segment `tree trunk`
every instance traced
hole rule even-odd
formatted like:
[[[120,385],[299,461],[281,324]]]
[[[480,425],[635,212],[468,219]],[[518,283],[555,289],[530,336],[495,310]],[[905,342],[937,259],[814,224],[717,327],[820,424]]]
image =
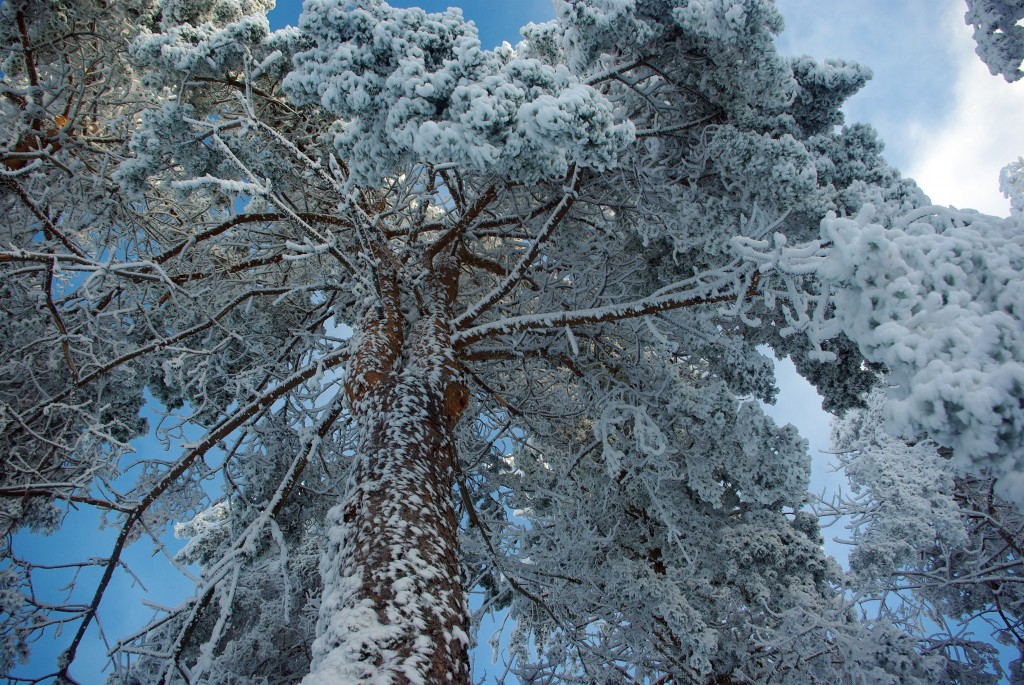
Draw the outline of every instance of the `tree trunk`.
[[[366,317],[354,342],[355,360],[348,370],[347,390],[360,433],[358,453],[343,500],[328,516],[328,550],[322,564],[324,587],[312,672],[303,685],[358,683],[469,685],[470,680],[468,654],[469,615],[458,550],[458,523],[453,495],[455,459],[452,430],[466,404],[466,391],[458,377],[451,346],[444,288],[434,288],[419,297],[427,311],[412,325],[400,318],[396,295]]]

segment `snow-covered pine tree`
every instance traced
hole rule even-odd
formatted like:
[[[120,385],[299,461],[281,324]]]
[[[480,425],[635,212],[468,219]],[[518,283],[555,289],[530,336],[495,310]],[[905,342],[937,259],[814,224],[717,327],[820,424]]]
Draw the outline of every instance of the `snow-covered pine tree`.
[[[434,15],[373,0],[307,0],[299,28],[270,33],[262,0],[145,0],[119,4],[51,1],[1,5],[4,59],[3,374],[0,378],[4,523],[8,530],[57,526],[60,502],[100,508],[120,533],[86,602],[46,606],[32,590],[40,570],[5,538],[3,639],[18,657],[52,619],[73,636],[51,677],[67,680],[129,543],[177,521],[190,541],[175,562],[199,565],[195,596],[113,645],[120,682],[466,683],[472,630],[465,590],[484,587],[487,605],[508,605],[517,624],[513,668],[527,682],[940,682],[945,665],[885,620],[869,626],[851,616],[803,503],[808,459],[799,436],[766,420],[755,401],[774,396],[772,366],[757,344],[791,356],[835,408],[856,405],[873,380],[834,300],[851,281],[830,262],[820,231],[872,204],[884,224],[924,203],[919,191],[885,164],[870,128],[841,128],[840,106],[869,76],[857,65],[778,56],[772,40],[782,21],[768,0],[560,0],[555,22],[525,27],[522,44],[486,51],[457,10]],[[170,459],[130,451],[147,393],[169,411],[155,433],[174,446]],[[223,486],[223,497],[209,502],[209,484]]]
[[[1024,602],[1020,581],[1024,560],[1024,517],[1018,507],[995,494],[992,477],[964,476],[955,469],[948,450],[927,439],[911,442],[891,436],[884,428],[885,393],[878,388],[869,394],[866,408],[852,410],[833,424],[832,444],[853,488],[820,504],[821,514],[845,519],[851,546],[849,579],[866,612],[887,617],[908,634],[914,634],[935,649],[958,655],[949,661],[958,683],[997,683],[1002,679],[996,643],[1024,650]],[[1009,682],[1021,682],[1021,660],[1010,662]]]

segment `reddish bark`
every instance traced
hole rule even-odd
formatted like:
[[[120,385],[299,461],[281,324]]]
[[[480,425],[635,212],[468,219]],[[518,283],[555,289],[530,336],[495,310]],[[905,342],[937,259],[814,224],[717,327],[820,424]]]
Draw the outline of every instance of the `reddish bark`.
[[[358,576],[361,585],[350,601],[370,601],[381,625],[402,626],[398,635],[374,647],[377,662],[389,658],[385,653],[394,653],[396,660],[416,666],[427,683],[469,684],[468,650],[468,611],[461,579],[458,546],[458,524],[453,497],[455,456],[443,397],[421,379],[404,376],[391,378],[377,386],[366,400],[380,408],[367,421],[362,458],[353,477],[356,484],[342,506],[346,534],[341,553],[346,559],[342,566],[344,574]],[[397,674],[392,681],[397,684],[416,682]]]
[[[382,304],[369,314],[359,334],[346,390],[360,433],[358,454],[345,499],[331,513],[329,553],[325,568],[325,595],[312,682],[331,682],[332,673],[357,681],[386,673],[389,683],[470,684],[468,649],[469,619],[467,597],[462,584],[458,543],[459,523],[454,501],[455,453],[452,432],[468,402],[468,392],[460,380],[451,344],[449,302],[455,291],[441,268],[416,295],[422,311],[415,323],[399,319],[397,279],[392,278]],[[367,631],[354,616],[377,620]]]

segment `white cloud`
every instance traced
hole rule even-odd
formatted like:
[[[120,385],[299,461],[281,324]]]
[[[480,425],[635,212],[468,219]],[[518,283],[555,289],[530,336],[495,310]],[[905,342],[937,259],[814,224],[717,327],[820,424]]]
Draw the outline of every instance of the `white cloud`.
[[[815,0],[776,0],[786,19],[786,28],[777,41],[783,54],[809,54],[819,59],[833,58],[852,59],[869,67],[874,73],[873,79],[844,105],[847,123],[864,122],[875,126],[885,143],[887,160],[904,171],[915,152],[908,131],[909,122],[932,128],[946,117],[952,99],[950,74],[957,69],[943,42],[944,17],[951,12],[963,13],[964,0],[904,0],[894,3],[889,0],[837,0],[830,2]]]
[[[817,57],[843,57],[855,59],[872,68],[876,77],[845,106],[849,122],[868,121],[877,128],[886,144],[886,157],[907,175],[916,179],[936,204],[969,207],[1000,215],[1007,214],[1009,205],[998,189],[998,171],[1024,153],[1024,81],[1009,85],[1001,78],[991,76],[974,51],[971,29],[964,23],[964,0],[864,0],[824,3],[817,0],[777,0],[787,20],[787,28],[778,41],[785,53],[807,52]]]
[[[1024,154],[1024,82],[1009,84],[991,74],[975,53],[970,28],[964,24],[962,7],[945,14],[943,42],[956,64],[956,72],[949,75],[953,81],[951,106],[936,128],[911,123],[909,130],[915,151],[906,170],[913,177],[936,204],[974,208],[987,213],[1005,216],[1009,210],[1009,201],[999,192],[998,175],[1001,168]]]

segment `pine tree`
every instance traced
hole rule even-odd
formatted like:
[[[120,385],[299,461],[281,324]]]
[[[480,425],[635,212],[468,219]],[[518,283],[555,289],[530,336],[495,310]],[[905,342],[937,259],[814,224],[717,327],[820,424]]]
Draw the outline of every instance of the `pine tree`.
[[[842,125],[840,106],[870,75],[857,64],[782,58],[772,42],[783,21],[768,0],[558,2],[556,21],[524,28],[522,43],[486,51],[460,13],[393,8],[380,0],[307,0],[299,27],[270,33],[263,0],[142,0],[120,4],[48,1],[3,4],[4,140],[0,433],[5,461],[0,490],[6,531],[58,526],[61,502],[99,507],[120,533],[113,550],[86,563],[101,571],[89,601],[48,607],[32,591],[36,568],[5,541],[3,652],[20,658],[51,616],[73,634],[53,677],[67,680],[127,545],[176,521],[189,542],[174,562],[199,568],[195,596],[113,645],[119,682],[468,683],[473,626],[466,590],[480,587],[485,607],[508,607],[515,622],[514,671],[525,682],[940,682],[946,663],[888,621],[861,622],[852,613],[806,504],[807,448],[794,429],[773,424],[755,402],[775,396],[772,366],[759,344],[793,357],[833,408],[857,406],[876,376],[864,362],[877,352],[853,303],[860,272],[850,266],[851,231],[887,230],[926,202],[915,186],[886,165],[870,128]],[[149,401],[167,409],[155,433],[175,447],[169,460],[132,452],[130,440],[148,430],[138,411]],[[1006,273],[1020,273],[1019,255],[1007,250]],[[963,463],[986,456],[971,443]]]
[[[1024,523],[1020,508],[996,495],[993,477],[961,476],[950,461],[951,451],[928,439],[911,442],[893,437],[884,429],[885,394],[878,388],[869,395],[867,408],[852,410],[833,426],[832,444],[852,485],[852,491],[837,496],[820,508],[830,516],[845,517],[850,534],[850,580],[866,611],[887,616],[906,633],[916,635],[932,649],[945,651],[956,683],[997,683],[1003,675],[995,643],[1024,649],[1024,600],[1020,592]],[[1020,682],[1020,659],[1010,662],[1009,682]]]

